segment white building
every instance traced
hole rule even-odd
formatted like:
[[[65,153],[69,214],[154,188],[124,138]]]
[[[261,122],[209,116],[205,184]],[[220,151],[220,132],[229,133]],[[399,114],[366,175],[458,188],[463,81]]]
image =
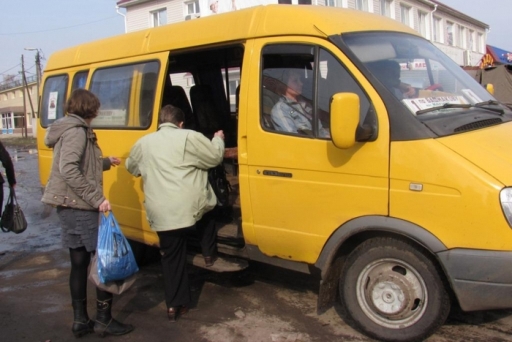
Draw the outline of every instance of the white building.
[[[204,16],[265,4],[288,4],[330,6],[363,10],[392,18],[413,28],[432,42],[461,66],[477,66],[486,51],[486,45],[488,25],[447,6],[436,0],[121,0],[116,3],[118,7],[126,9],[125,26],[125,31],[130,32],[182,21],[195,19]]]

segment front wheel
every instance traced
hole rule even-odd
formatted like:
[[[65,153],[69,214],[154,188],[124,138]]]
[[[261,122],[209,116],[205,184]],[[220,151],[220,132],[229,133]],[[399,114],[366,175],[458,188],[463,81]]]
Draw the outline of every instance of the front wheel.
[[[385,341],[421,341],[433,333],[446,321],[450,308],[450,300],[437,268],[428,256],[406,241],[390,238],[381,237],[370,239],[361,244],[348,256],[341,274],[339,287],[341,303],[345,314],[354,324],[357,329],[374,338]]]

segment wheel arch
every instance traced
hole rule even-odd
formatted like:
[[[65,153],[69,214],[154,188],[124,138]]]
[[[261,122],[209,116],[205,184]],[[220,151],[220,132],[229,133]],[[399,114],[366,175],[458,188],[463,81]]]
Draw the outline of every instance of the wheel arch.
[[[321,280],[318,299],[318,309],[324,308],[329,304],[335,301],[337,294],[337,279],[339,279],[341,268],[343,264],[344,256],[348,255],[354,248],[362,242],[372,237],[381,236],[394,236],[411,241],[420,246],[429,253],[443,272],[442,276],[445,281],[449,279],[441,263],[436,256],[437,253],[447,250],[447,247],[434,235],[422,227],[407,221],[395,218],[383,216],[366,216],[357,218],[347,222],[339,227],[331,236],[328,240],[315,264],[315,268],[319,270]]]

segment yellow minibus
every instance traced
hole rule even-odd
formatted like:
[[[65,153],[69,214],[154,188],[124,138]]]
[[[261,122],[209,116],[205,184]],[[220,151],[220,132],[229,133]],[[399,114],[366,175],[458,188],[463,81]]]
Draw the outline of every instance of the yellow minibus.
[[[41,183],[44,187],[50,172],[52,151],[42,143],[47,127],[64,115],[63,105],[73,89],[83,87],[95,93],[101,101],[100,115],[92,122],[104,154],[127,158],[131,147],[141,136],[156,131],[159,108],[169,103],[182,109],[186,116],[185,126],[209,136],[219,128],[225,131],[227,147],[238,151],[234,157],[224,160],[232,190],[232,206],[217,221],[219,253],[227,260],[253,260],[309,274],[320,281],[318,300],[319,309],[340,300],[344,318],[367,336],[386,341],[424,340],[444,323],[452,304],[457,304],[465,311],[512,308],[512,273],[507,268],[512,262],[512,113],[441,51],[411,28],[384,17],[360,11],[319,6],[268,5],[143,30],[69,48],[53,54],[48,61],[42,82],[38,144]],[[159,241],[147,222],[143,206],[143,185],[122,166],[104,176],[104,189],[125,235],[136,244],[156,247]],[[142,256],[144,247],[135,250]]]

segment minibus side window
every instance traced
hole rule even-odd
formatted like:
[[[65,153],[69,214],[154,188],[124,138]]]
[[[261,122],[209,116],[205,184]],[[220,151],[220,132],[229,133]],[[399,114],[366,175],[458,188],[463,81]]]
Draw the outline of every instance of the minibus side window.
[[[318,90],[317,112],[322,113],[329,113],[330,102],[333,95],[340,92],[348,92],[358,94],[360,102],[360,122],[362,123],[367,120],[376,118],[367,118],[368,113],[373,113],[370,102],[366,94],[353,77],[339,61],[329,52],[321,48],[318,61],[319,65]],[[322,120],[329,120],[329,115],[327,118]],[[324,124],[328,127],[328,122]]]
[[[46,79],[43,90],[41,106],[41,124],[43,127],[47,127],[56,120],[63,117],[65,113],[64,109],[66,97],[66,90],[68,86],[68,75],[61,75],[57,76],[51,76]]]
[[[374,123],[375,117],[374,112],[368,97],[361,87],[343,65],[328,51],[317,46],[313,46],[294,44],[276,44],[266,46],[263,50],[262,63],[263,67],[261,93],[261,123],[264,129],[281,134],[292,134],[326,139],[330,139],[330,103],[333,95],[340,92],[348,92],[358,94],[360,101],[360,123]]]
[[[91,78],[90,90],[99,98],[101,105],[98,115],[90,125],[96,128],[147,128],[151,123],[154,102],[159,68],[159,62],[151,62],[105,68],[96,70]]]
[[[261,89],[262,103],[261,123],[265,129],[285,134],[294,134],[302,136],[311,136],[328,137],[328,130],[322,124],[314,110],[315,106],[314,102],[315,52],[316,48],[314,46],[294,44],[277,44],[264,47],[262,59],[263,68]]]
[[[88,75],[88,71],[81,71],[83,72],[79,72],[74,75],[72,85],[71,91],[75,90],[76,89],[85,89]]]

